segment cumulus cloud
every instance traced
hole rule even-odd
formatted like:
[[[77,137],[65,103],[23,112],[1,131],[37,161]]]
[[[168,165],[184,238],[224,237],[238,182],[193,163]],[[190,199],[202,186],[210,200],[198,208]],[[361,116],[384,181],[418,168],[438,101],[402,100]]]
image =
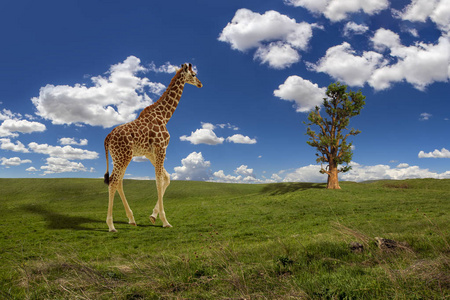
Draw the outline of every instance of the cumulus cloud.
[[[3,109],[0,113],[0,121],[3,120],[3,121],[0,125],[0,137],[5,137],[9,136],[12,137],[16,137],[20,134],[17,133],[23,133],[42,132],[46,130],[46,126],[42,123],[31,121],[21,119],[22,115],[18,113],[14,113],[7,109]]]
[[[392,10],[394,15],[403,20],[407,20],[413,22],[425,22],[429,17],[442,31],[447,32],[450,30],[450,0],[411,0],[413,1],[402,10],[403,11]]]
[[[242,181],[242,176],[240,175],[236,176],[232,175],[226,175],[223,170],[220,170],[213,173],[214,179],[214,181],[220,182],[237,183]]]
[[[32,161],[28,159],[26,159],[22,160],[21,158],[17,157],[7,158],[3,157],[0,159],[1,161],[1,165],[9,167],[12,166],[18,166],[22,164],[28,163],[32,163]]]
[[[234,172],[239,175],[246,177],[251,176],[249,177],[254,177],[253,173],[253,169],[248,167],[247,165],[241,165],[241,166],[237,168]]]
[[[254,170],[246,165],[242,165],[234,170],[235,175],[226,175],[222,169],[218,171],[213,173],[213,177],[210,181],[218,182],[237,183],[264,183],[277,182],[272,179],[257,179],[253,172]]]
[[[267,63],[271,67],[275,69],[283,69],[289,67],[293,64],[299,61],[301,57],[296,50],[289,45],[282,42],[278,42],[276,43],[271,43],[266,46],[260,46],[255,53],[254,58],[261,61],[263,63]]]
[[[206,161],[203,156],[201,152],[192,152],[185,158],[181,160],[182,166],[178,166],[174,168],[175,174],[173,172],[171,176],[173,180],[185,180],[204,181],[209,180],[211,176],[211,172],[210,168],[211,164],[210,161]]]
[[[40,167],[42,168],[39,169],[44,170],[44,175],[56,173],[77,172],[85,172],[89,171],[87,169],[82,163],[78,162],[72,162],[67,159],[59,157],[49,157],[46,161],[46,165]]]
[[[70,146],[63,146],[65,147],[57,146],[53,146],[46,144],[38,144],[34,142],[28,144],[29,149],[36,153],[45,154],[51,157],[56,158],[60,158],[68,160],[76,160],[93,159],[97,159],[99,155],[97,152],[93,151],[83,150],[85,149],[74,148]]]
[[[405,164],[401,164],[394,168],[387,165],[364,166],[354,162],[350,164],[353,168],[348,172],[341,175],[341,180],[361,182],[361,181],[385,179],[394,180],[412,179],[421,178],[435,178],[437,179],[450,178],[450,171],[439,173],[433,172],[428,169],[423,169],[418,166],[406,166]]]
[[[344,20],[352,13],[363,12],[369,15],[375,14],[389,7],[389,0],[354,0],[350,1],[346,0],[285,0],[286,4],[298,7],[303,7],[316,14],[323,14],[325,17],[334,22]]]
[[[436,44],[430,44],[419,42],[414,45],[408,46],[401,45],[398,35],[389,30],[383,29],[378,29],[372,40],[376,49],[385,49],[389,51],[390,56],[398,60],[391,64],[386,64],[375,70],[368,82],[373,87],[378,90],[389,88],[393,82],[398,82],[405,81],[411,84],[419,90],[423,90],[430,84],[437,81],[442,82],[447,82],[449,77],[450,59],[450,37],[446,36],[441,36]]]
[[[136,118],[136,111],[144,108],[152,103],[152,101],[145,91],[158,94],[162,92],[164,88],[163,84],[151,82],[148,78],[138,76],[138,73],[149,71],[141,65],[139,57],[130,56],[122,62],[111,66],[106,76],[98,76],[90,78],[93,84],[92,88],[82,84],[77,84],[73,86],[63,85],[56,86],[49,84],[40,89],[39,96],[32,98],[32,103],[35,105],[37,112],[35,113],[45,119],[51,120],[53,124],[86,124],[94,126],[101,126],[105,128],[130,121]]]
[[[344,41],[341,45],[333,46],[327,50],[325,55],[315,64],[308,63],[309,68],[317,72],[323,72],[328,74],[335,79],[350,85],[353,86],[359,86],[361,87],[369,80],[376,69],[386,63],[382,55],[373,51],[363,51],[361,55],[358,55],[355,50],[353,50],[350,44]]]
[[[297,112],[308,112],[316,106],[320,106],[326,96],[325,93],[327,88],[321,88],[316,84],[302,78],[302,77],[293,75],[287,78],[283,84],[279,85],[278,89],[274,91],[274,95],[279,98],[283,100],[289,101],[293,101]]]
[[[297,50],[305,50],[312,35],[312,25],[305,22],[297,23],[295,19],[292,19],[276,11],[268,11],[263,14],[255,13],[248,9],[244,8],[237,10],[233,18],[222,31],[218,40],[230,44],[232,49],[243,51],[256,48],[255,59],[267,64],[274,68],[280,69],[288,67],[300,60],[300,56]]]
[[[311,63],[307,64],[310,70],[326,73],[335,79],[343,82],[352,86],[363,86],[366,82],[376,90],[383,90],[389,88],[393,83],[405,81],[422,91],[430,84],[437,81],[442,82],[447,82],[449,77],[450,63],[450,38],[446,36],[441,36],[436,44],[419,42],[410,46],[403,46],[398,35],[390,30],[380,28],[371,39],[374,49],[379,52],[365,51],[358,53],[346,42],[328,49],[325,55],[315,64]],[[388,54],[389,59],[385,59],[380,52]]]
[[[3,121],[3,122],[0,126],[0,136],[17,136],[16,132],[24,133],[41,132],[45,131],[47,127],[43,124],[38,122],[33,122],[26,120],[11,119],[7,119]]]
[[[70,138],[64,137],[66,138],[61,138],[59,139],[59,143],[63,145],[73,145],[84,146],[88,144],[88,140],[86,139],[81,139],[77,142],[75,138]]]
[[[6,138],[1,138],[0,141],[0,149],[5,150],[7,150],[15,152],[20,152],[27,153],[30,151],[25,147],[26,146],[19,141],[13,142],[10,139]]]
[[[243,134],[236,134],[229,137],[227,137],[226,141],[229,142],[240,144],[255,144],[257,143],[256,139],[251,139],[250,137],[242,135]]]
[[[37,172],[38,170],[34,167],[30,167],[25,170],[28,172]]]
[[[428,169],[423,169],[418,166],[412,166],[402,163],[393,168],[388,165],[383,165],[365,166],[352,161],[349,165],[353,168],[348,172],[339,174],[340,180],[347,181],[352,181],[359,182],[373,180],[379,180],[383,179],[390,180],[397,180],[421,178],[438,178],[436,179],[450,178],[450,171],[439,173],[433,172]],[[310,165],[296,169],[294,172],[287,173],[283,180],[285,182],[327,182],[327,174],[319,174],[320,166],[318,165]]]
[[[426,153],[424,151],[420,151],[418,155],[419,158],[450,158],[450,151],[445,148],[440,149],[442,150],[435,149],[434,151]]]
[[[201,129],[197,129],[195,132],[191,132],[191,135],[189,136],[184,135],[180,137],[181,142],[182,141],[188,141],[195,145],[200,144],[204,144],[213,145],[222,144],[225,139],[222,137],[217,137],[217,136],[214,132],[215,127],[213,124],[207,123],[202,123],[202,127]]]
[[[321,168],[319,165],[309,165],[307,166],[301,167],[296,169],[295,171],[287,173],[284,177],[282,181],[285,182],[326,182],[327,180],[327,175],[322,174],[319,172]],[[279,175],[278,178],[282,178]]]
[[[346,23],[344,27],[344,35],[346,36],[359,35],[363,34],[369,30],[369,27],[365,25],[361,24],[356,24],[355,22],[351,21],[347,23]]]

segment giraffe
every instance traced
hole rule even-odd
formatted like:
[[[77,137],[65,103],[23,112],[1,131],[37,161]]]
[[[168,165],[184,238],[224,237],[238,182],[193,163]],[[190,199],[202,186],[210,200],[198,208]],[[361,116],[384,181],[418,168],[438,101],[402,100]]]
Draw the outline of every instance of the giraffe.
[[[172,116],[181,98],[185,83],[191,84],[200,88],[203,86],[193,69],[191,64],[183,64],[172,79],[166,90],[157,102],[145,108],[135,120],[125,124],[120,125],[113,129],[106,137],[104,143],[105,148],[107,169],[104,178],[109,190],[109,202],[106,222],[110,232],[116,232],[113,222],[113,204],[116,191],[118,192],[125,208],[126,214],[129,220],[129,224],[136,226],[132,210],[130,209],[123,190],[123,176],[128,165],[134,156],[145,156],[152,163],[155,168],[156,183],[158,195],[158,199],[156,204],[150,217],[150,221],[154,224],[159,214],[160,219],[163,223],[163,227],[172,227],[166,217],[163,204],[163,196],[170,183],[170,176],[164,167],[164,162],[167,148],[170,138],[166,125]],[[111,156],[113,163],[113,168],[111,176],[109,174],[109,162],[108,151]]]

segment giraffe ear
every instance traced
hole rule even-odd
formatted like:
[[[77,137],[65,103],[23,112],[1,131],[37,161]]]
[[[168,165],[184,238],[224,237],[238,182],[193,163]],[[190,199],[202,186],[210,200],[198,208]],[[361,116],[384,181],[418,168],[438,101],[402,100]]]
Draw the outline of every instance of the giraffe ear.
[[[186,70],[187,72],[188,68],[187,64],[182,64],[182,67],[185,72]]]

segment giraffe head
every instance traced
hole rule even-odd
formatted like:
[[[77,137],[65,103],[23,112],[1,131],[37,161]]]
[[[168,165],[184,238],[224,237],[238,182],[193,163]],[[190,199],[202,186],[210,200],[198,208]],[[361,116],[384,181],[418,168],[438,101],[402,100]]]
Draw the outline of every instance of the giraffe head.
[[[183,76],[184,74],[185,81],[186,83],[194,85],[200,88],[203,86],[199,79],[196,77],[196,73],[192,68],[192,64],[188,63],[190,64],[184,64],[183,63],[181,71]]]

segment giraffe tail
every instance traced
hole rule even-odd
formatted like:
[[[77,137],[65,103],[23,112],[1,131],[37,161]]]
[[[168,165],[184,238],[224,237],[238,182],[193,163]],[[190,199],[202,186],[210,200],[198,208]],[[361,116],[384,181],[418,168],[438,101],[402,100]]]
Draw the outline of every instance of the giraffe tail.
[[[108,135],[105,139],[104,144],[105,148],[106,160],[106,164],[107,168],[106,172],[104,176],[104,183],[108,185],[109,185],[110,178],[109,171],[109,145],[110,135]]]

